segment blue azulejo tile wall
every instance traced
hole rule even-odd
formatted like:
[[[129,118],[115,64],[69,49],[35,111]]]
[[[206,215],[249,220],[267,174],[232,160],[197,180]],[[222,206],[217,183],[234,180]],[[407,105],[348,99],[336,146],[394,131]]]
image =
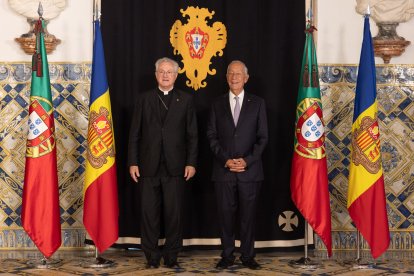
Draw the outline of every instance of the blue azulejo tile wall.
[[[377,98],[379,111],[378,115],[380,126],[382,156],[389,223],[391,234],[390,250],[402,250],[413,249],[414,237],[414,105],[414,65],[385,65],[376,67],[377,81]],[[352,123],[354,98],[358,67],[347,65],[320,65],[320,81],[327,140],[327,152],[329,185],[332,215],[333,245],[335,249],[355,249],[356,237],[356,232],[346,208],[348,181],[348,171],[350,160],[350,136]],[[316,248],[323,249],[323,244],[317,239]],[[364,243],[362,248],[368,249],[368,245]]]
[[[395,250],[413,249],[414,231],[414,65],[387,65],[377,67],[377,96],[379,107],[381,142],[389,224],[392,235],[390,249]],[[87,63],[72,64],[50,63],[50,71],[57,139],[58,169],[63,247],[84,247],[85,232],[82,222],[82,192],[83,186],[91,65]],[[21,227],[20,215],[24,172],[29,97],[30,93],[31,63],[0,63],[0,248],[35,248]],[[319,66],[324,118],[326,126],[326,139],[334,249],[355,249],[356,233],[346,208],[350,146],[350,134],[352,122],[354,96],[358,66],[352,65],[327,64]],[[316,248],[323,252],[324,246],[317,237]],[[369,247],[364,243],[363,248]]]
[[[88,118],[89,93],[91,64],[53,64],[49,65],[56,128],[61,222],[63,247],[84,247],[85,232],[82,222],[82,195],[84,171],[84,159]],[[31,73],[31,63],[0,63],[0,248],[30,248],[35,247],[21,226],[20,214],[22,201],[22,189],[24,176],[25,156],[25,148],[27,136],[27,126]]]

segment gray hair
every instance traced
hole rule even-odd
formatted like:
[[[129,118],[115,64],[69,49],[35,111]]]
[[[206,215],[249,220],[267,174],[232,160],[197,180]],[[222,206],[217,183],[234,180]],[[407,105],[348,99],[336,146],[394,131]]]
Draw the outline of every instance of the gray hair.
[[[177,62],[167,57],[164,57],[159,59],[155,62],[155,70],[158,71],[158,68],[160,64],[165,62],[169,63],[173,66],[175,74],[176,73],[178,72],[179,66]]]
[[[242,65],[243,65],[244,69],[244,72],[247,76],[248,74],[248,69],[244,62],[243,62],[239,60],[235,60],[231,61],[227,68],[227,72],[229,71],[229,67],[233,64],[238,63]]]

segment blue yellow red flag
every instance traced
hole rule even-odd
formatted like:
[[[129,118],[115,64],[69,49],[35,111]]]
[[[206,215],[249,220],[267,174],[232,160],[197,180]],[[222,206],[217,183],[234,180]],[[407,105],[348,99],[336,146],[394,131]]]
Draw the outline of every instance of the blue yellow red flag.
[[[350,215],[355,225],[370,246],[372,257],[377,258],[387,250],[390,240],[386,204],[380,145],[380,135],[377,114],[378,110],[376,98],[376,71],[369,20],[369,16],[365,16],[364,23],[364,32],[356,87],[355,96],[351,143],[352,144],[347,207]]]
[[[94,23],[94,39],[92,69],[92,77],[90,94],[89,121],[87,140],[88,143],[84,189],[84,210],[83,221],[85,228],[93,241],[99,252],[103,252],[118,239],[118,218],[119,214],[116,171],[114,131],[112,120],[112,115],[108,83],[107,80],[103,46],[100,28],[100,24],[97,19]]]

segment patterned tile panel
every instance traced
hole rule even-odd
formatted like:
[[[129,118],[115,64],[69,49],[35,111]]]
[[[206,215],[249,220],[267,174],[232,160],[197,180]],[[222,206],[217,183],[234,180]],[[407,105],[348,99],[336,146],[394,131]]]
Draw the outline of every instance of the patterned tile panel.
[[[387,210],[391,235],[390,250],[402,250],[413,249],[414,237],[414,143],[414,65],[385,65],[376,67],[377,79],[377,98],[379,106],[378,116],[380,120],[381,145],[387,202]],[[331,200],[333,235],[333,244],[335,249],[355,249],[356,231],[346,209],[348,181],[348,168],[350,161],[350,136],[353,112],[353,105],[358,67],[346,65],[328,65],[320,65],[320,79],[324,117],[326,125],[328,161],[329,185]],[[321,241],[317,238],[316,249],[323,249],[324,247]],[[362,249],[369,249],[368,245],[364,242]]]
[[[82,198],[84,163],[84,151],[86,140],[91,64],[57,64],[53,63],[49,65],[56,128],[57,140],[58,169],[61,219],[63,247],[84,247],[85,232],[82,222]],[[0,68],[0,205],[0,248],[34,248],[33,244],[21,227],[20,213],[21,209],[25,159],[25,147],[27,132],[28,109],[30,92],[31,64],[27,63],[1,63]]]
[[[377,66],[378,95],[381,140],[389,222],[392,238],[390,249],[395,250],[414,249],[414,75],[414,66],[404,65]],[[85,232],[82,223],[82,195],[86,141],[88,104],[91,68],[90,64],[70,64],[50,63],[50,69],[53,101],[55,108],[55,114],[57,139],[58,167],[63,247],[84,247]],[[30,63],[0,63],[0,248],[33,248],[34,246],[21,227],[20,219],[22,188],[24,175],[25,149],[31,69]],[[357,66],[328,64],[320,66],[320,77],[324,116],[326,124],[329,187],[331,202],[334,249],[355,249],[356,231],[346,209],[350,145],[350,133],[352,122],[354,96],[357,73]],[[316,238],[316,248],[323,252],[324,248],[320,240]],[[363,249],[369,248],[365,243]]]

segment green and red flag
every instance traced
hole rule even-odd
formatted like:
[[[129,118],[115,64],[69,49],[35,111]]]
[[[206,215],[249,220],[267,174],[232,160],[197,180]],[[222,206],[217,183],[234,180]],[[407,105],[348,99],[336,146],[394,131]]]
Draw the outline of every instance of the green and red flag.
[[[84,189],[84,209],[83,222],[87,231],[99,252],[103,252],[118,239],[118,217],[119,213],[115,156],[115,146],[110,97],[105,65],[104,52],[99,22],[97,19],[94,23],[94,32],[95,36],[93,50],[92,75],[90,98],[89,121],[87,141],[88,142],[86,166]]]
[[[59,201],[57,166],[56,145],[52,98],[47,57],[44,40],[44,30],[45,24],[43,18],[40,18],[36,24],[36,47],[32,62],[32,74],[28,126],[29,124],[26,152],[26,160],[23,193],[22,211],[21,215],[22,219],[22,224],[24,229],[42,254],[46,257],[50,257],[61,245],[61,231]]]
[[[308,24],[306,30],[306,39],[302,63],[301,76],[297,101],[294,143],[294,150],[291,171],[290,187],[292,200],[305,219],[322,240],[326,247],[330,257],[332,253],[331,220],[330,203],[328,185],[328,180],[325,141],[325,132],[323,119],[316,51],[313,38],[314,27]]]
[[[385,252],[389,246],[390,238],[387,215],[384,182],[380,144],[380,134],[377,114],[378,110],[376,98],[376,72],[374,54],[369,22],[369,16],[365,16],[363,41],[362,46],[355,95],[353,121],[351,139],[352,148],[351,153],[351,160],[349,172],[349,182],[347,207],[350,215],[356,227],[361,233],[370,246],[372,255],[375,259]]]

